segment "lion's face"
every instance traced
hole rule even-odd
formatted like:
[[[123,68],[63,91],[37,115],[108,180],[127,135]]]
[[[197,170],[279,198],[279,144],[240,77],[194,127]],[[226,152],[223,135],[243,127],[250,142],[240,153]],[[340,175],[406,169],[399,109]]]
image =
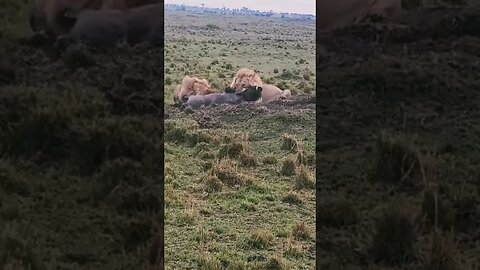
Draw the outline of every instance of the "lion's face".
[[[257,81],[256,75],[245,75],[237,79],[234,85],[235,93],[239,94],[243,92],[247,88],[253,86],[259,86],[258,79]]]
[[[182,82],[180,92],[178,96],[181,101],[183,102],[187,101],[189,96],[194,95],[206,95],[212,93],[210,85],[207,80],[203,79],[200,79],[195,77],[185,76]]]
[[[195,81],[192,86],[192,88],[193,94],[200,95],[205,95],[210,94],[212,93],[210,84],[208,82],[206,79],[195,79]]]
[[[251,78],[256,76],[258,77],[255,72],[255,71],[248,68],[242,68],[238,70],[234,77],[232,82],[229,87],[230,88],[236,91],[238,91],[242,89],[242,82],[240,81],[244,80],[244,76],[245,77]]]

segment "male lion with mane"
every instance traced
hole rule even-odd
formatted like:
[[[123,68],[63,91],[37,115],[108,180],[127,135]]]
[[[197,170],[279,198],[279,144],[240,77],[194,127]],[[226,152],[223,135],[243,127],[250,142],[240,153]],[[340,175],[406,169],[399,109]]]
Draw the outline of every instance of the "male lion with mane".
[[[317,20],[318,30],[323,31],[329,31],[333,29],[340,28],[360,23],[366,20],[370,17],[381,17],[382,19],[387,21],[399,15],[402,10],[402,0],[325,0],[323,1],[318,1],[317,6]]]
[[[260,77],[255,71],[248,68],[242,68],[237,71],[237,72],[233,79],[232,83],[230,84],[229,88],[235,91],[235,93],[239,93],[242,92],[244,88],[251,86],[261,86],[263,83]],[[247,79],[248,83],[246,85],[245,83]]]
[[[42,31],[57,36],[68,33],[73,27],[66,13],[73,12],[75,13],[85,9],[104,10],[109,10],[111,9],[124,11],[136,7],[138,7],[149,4],[159,4],[164,2],[158,0],[34,0],[33,6],[31,7],[29,21],[31,30],[35,32]]]

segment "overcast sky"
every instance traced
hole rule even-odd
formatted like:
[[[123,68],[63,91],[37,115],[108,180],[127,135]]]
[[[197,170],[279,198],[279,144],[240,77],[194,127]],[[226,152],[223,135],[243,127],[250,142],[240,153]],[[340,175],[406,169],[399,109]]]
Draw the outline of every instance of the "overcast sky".
[[[246,7],[250,9],[263,11],[267,11],[272,10],[276,12],[289,12],[307,14],[315,14],[315,0],[239,0],[235,1],[221,0],[165,0],[165,3],[170,4],[181,4],[199,6],[204,3],[206,7],[217,7],[221,8],[223,5],[227,8],[239,8]]]

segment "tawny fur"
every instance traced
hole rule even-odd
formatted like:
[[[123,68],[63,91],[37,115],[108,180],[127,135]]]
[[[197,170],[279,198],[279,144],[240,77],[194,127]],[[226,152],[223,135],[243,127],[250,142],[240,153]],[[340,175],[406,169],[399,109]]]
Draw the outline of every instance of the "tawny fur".
[[[56,35],[66,34],[70,29],[71,26],[67,24],[62,20],[66,11],[71,11],[76,12],[85,9],[116,9],[123,10],[151,3],[160,3],[160,0],[35,0],[35,6],[32,10],[31,17],[31,23],[40,25],[31,25],[32,30],[41,29],[51,32]]]
[[[164,6],[161,4],[150,4],[122,11],[117,9],[103,9],[99,10],[91,9],[84,9],[77,12],[78,13],[70,12],[65,15],[73,26],[67,34],[58,36],[55,46],[58,48],[67,48],[71,42],[82,42],[89,45],[103,47],[112,45],[125,39],[130,44],[140,43],[149,40],[155,42],[163,42],[163,37],[162,33],[163,27],[163,14]]]
[[[260,77],[255,71],[248,68],[242,68],[237,71],[237,72],[233,79],[231,85],[230,83],[230,88],[235,89],[236,92],[240,91],[244,88],[250,86],[261,86],[263,83]]]
[[[261,102],[264,103],[279,99],[286,99],[292,96],[292,92],[288,89],[283,90],[272,84],[262,84],[258,85],[256,81],[249,77],[244,77],[239,81],[242,86],[243,86],[241,90],[235,92],[239,93],[243,92],[246,87],[255,86],[261,86],[263,90],[262,91],[262,97]]]
[[[181,84],[176,86],[174,93],[174,101],[181,103],[184,98],[193,95],[205,95],[209,94],[214,93],[207,79],[201,79],[197,77],[193,77],[186,75],[183,79]]]
[[[399,15],[402,9],[401,0],[345,0],[341,1],[337,0],[325,0],[317,3],[317,21],[317,25],[319,26],[319,30],[329,30],[343,27],[358,23],[365,19],[369,15],[380,15],[387,19],[387,20]]]
[[[276,86],[271,84],[265,84],[261,85],[262,89],[262,103],[267,103],[275,100],[282,99],[289,99],[292,95],[290,90],[288,89],[282,90]]]

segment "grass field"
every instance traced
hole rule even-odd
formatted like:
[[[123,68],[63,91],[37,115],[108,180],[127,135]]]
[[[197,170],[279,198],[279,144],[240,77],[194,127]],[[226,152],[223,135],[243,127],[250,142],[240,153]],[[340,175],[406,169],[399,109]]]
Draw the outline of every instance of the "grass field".
[[[51,44],[39,47],[29,42],[27,7],[20,1],[1,1],[2,18],[8,23],[0,25],[0,189],[0,269],[159,269],[162,229],[163,143],[163,95],[162,90],[163,48],[150,44],[131,47],[120,45],[110,49],[111,54],[75,46],[62,55],[54,53]]]
[[[315,26],[313,22],[285,21],[273,19],[219,16],[167,11],[165,25],[165,204],[165,269],[315,269],[315,207],[314,178],[315,108],[312,93],[315,88],[314,64],[315,46]],[[185,74],[207,78],[218,91],[223,91],[240,67],[248,67],[258,71],[263,80],[292,90],[295,95],[302,95],[307,101],[276,102],[264,106],[248,104],[200,109],[190,114],[180,112],[173,104],[172,92]]]
[[[323,270],[352,269],[480,269],[480,252],[479,149],[480,115],[477,110],[480,99],[478,88],[479,40],[479,8],[414,10],[404,13],[394,25],[359,25],[324,34],[318,38],[319,49],[317,70],[318,86],[317,121],[320,129],[317,146],[318,195],[317,206],[317,267]]]
[[[448,270],[480,269],[480,157],[479,70],[480,55],[479,8],[408,11],[400,19],[404,26],[360,25],[322,35],[318,40],[318,64],[315,68],[314,23],[307,22],[166,12],[166,49],[150,43],[131,47],[118,44],[107,53],[79,46],[58,55],[47,45],[40,47],[20,38],[29,37],[27,7],[23,1],[0,1],[0,269],[159,269],[162,250],[162,190],[165,182],[165,269],[314,269],[315,265],[322,270],[399,269]],[[256,68],[263,80],[292,90],[296,98],[289,102],[278,101],[267,105],[247,104],[200,109],[188,114],[173,106],[172,91],[186,73],[209,79],[220,92],[240,67]],[[320,137],[315,140],[315,123]],[[164,150],[166,165],[161,163]],[[315,85],[315,69],[319,80]]]

